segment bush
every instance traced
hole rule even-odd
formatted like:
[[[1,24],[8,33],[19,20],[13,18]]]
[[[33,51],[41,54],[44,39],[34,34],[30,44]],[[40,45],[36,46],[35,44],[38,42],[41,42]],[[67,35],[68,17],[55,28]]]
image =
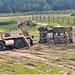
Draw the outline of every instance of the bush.
[[[13,24],[17,24],[18,22],[19,21],[11,20],[10,21],[6,21],[0,22],[0,25],[6,25]]]
[[[72,13],[71,16],[75,16],[75,13]]]
[[[32,26],[37,26],[37,22],[32,22]]]

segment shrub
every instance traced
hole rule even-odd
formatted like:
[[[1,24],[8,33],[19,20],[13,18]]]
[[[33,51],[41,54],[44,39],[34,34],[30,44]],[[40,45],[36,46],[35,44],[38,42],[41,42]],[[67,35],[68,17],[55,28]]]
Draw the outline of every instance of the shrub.
[[[71,16],[75,16],[75,13],[72,13]]]
[[[33,20],[32,25],[33,26],[37,26],[37,22],[34,22]]]
[[[14,20],[9,20],[11,21],[4,21],[0,22],[0,25],[6,25],[13,24],[17,24],[18,22]]]

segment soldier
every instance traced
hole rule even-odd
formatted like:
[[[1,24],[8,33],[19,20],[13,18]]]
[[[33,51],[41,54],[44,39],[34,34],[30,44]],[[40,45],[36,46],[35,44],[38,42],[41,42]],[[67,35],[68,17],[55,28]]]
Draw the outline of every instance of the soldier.
[[[25,36],[29,36],[29,34],[27,30],[23,30],[23,35]]]
[[[31,26],[31,21],[30,18],[28,22],[27,20],[27,24],[30,28]]]
[[[68,44],[70,43],[69,38],[69,36],[67,32],[65,32],[65,43]]]
[[[32,23],[32,22],[30,18],[29,17],[30,28]]]
[[[30,45],[28,38],[27,40],[26,37],[23,35],[21,36],[24,38],[25,44],[27,47],[28,49]]]
[[[58,38],[58,34],[56,33],[54,36],[54,41],[55,45],[58,44],[58,40],[59,42]]]
[[[64,33],[62,32],[59,37],[59,44],[63,44],[64,42]]]
[[[73,43],[72,36],[72,27],[70,27],[69,37],[70,43]]]
[[[49,32],[46,37],[48,45],[49,43],[50,45],[50,37]]]
[[[18,29],[22,29],[23,22],[22,24],[21,21],[18,25]]]

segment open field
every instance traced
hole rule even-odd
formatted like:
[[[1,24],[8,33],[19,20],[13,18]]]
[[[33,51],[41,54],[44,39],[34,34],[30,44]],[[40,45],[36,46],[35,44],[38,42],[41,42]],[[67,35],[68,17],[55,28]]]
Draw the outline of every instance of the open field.
[[[75,44],[71,45],[72,44],[68,45],[62,45],[64,46],[58,45],[50,45],[48,46],[47,44],[43,44],[45,45],[34,43],[36,44],[32,47],[31,47],[28,49],[25,48],[17,50],[17,49],[12,50],[8,50],[2,51],[0,53],[0,74],[52,74],[67,75],[73,75],[75,72],[75,65],[74,67],[75,63]]]
[[[11,21],[13,20],[18,22],[16,24],[12,23],[14,24],[2,25],[0,25],[0,30],[7,31],[10,29],[11,29],[17,26],[19,22],[20,23],[22,21],[27,20],[32,17],[30,16],[12,16],[8,17],[0,17],[0,22]]]
[[[56,23],[61,23],[63,25],[73,25],[74,27],[75,23],[75,16],[71,16],[71,14],[35,14],[34,16],[33,14],[33,19],[40,22],[49,23],[51,22]]]
[[[9,50],[7,49],[3,51],[0,51],[0,74],[14,74],[12,75],[21,74],[27,74],[25,75],[34,74],[41,75],[46,74],[55,75],[53,74],[57,75],[55,74],[62,75],[73,75],[75,72],[75,43],[67,45],[54,45],[40,44],[38,43],[39,37],[38,38],[39,34],[37,28],[40,26],[44,26],[46,25],[39,24],[38,26],[29,28],[30,27],[24,26],[24,28],[25,28],[29,31],[30,35],[34,35],[34,46],[33,46],[29,48],[17,49]],[[18,21],[18,22],[28,18],[32,16],[13,16],[15,17],[11,16],[13,17],[0,17],[0,22],[5,21],[11,20],[15,20]],[[0,26],[0,30],[8,31],[10,29],[18,25],[16,24],[18,23],[10,25],[2,25]],[[52,23],[52,22],[50,23],[55,25],[55,26],[59,24],[57,23]]]

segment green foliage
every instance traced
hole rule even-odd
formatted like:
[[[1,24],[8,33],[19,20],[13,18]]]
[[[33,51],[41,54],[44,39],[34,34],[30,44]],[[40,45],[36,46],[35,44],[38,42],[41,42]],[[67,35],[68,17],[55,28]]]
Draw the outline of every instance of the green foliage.
[[[75,9],[75,5],[74,0],[66,0],[68,1],[64,0],[0,0],[0,13],[12,13],[21,12],[25,12],[38,11],[44,11],[57,10],[64,10],[71,9]]]
[[[75,16],[75,13],[72,13],[71,16]]]
[[[37,26],[37,22],[33,21],[32,22],[32,26]]]
[[[12,20],[8,21],[4,21],[0,22],[0,25],[6,25],[15,24],[19,23],[15,20]]]

